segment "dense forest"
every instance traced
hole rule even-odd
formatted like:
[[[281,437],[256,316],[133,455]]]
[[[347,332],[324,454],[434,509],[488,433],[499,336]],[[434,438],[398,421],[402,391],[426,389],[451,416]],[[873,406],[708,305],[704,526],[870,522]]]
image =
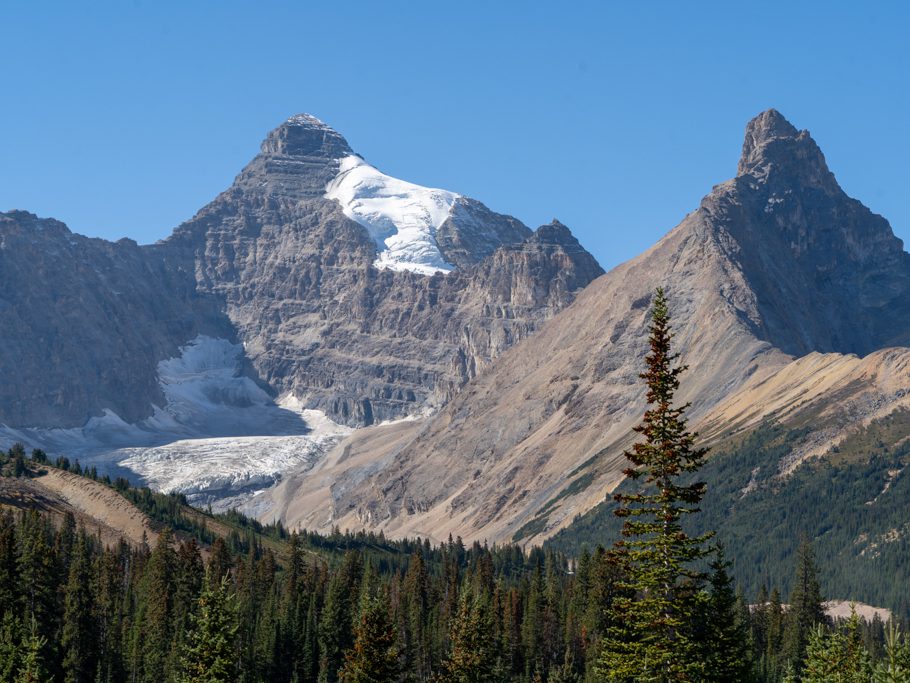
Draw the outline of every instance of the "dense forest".
[[[659,289],[654,299],[646,372],[649,407],[636,430],[641,438],[627,454],[629,484],[615,494],[606,528],[613,540],[566,556],[554,547],[524,549],[516,545],[465,544],[457,538],[437,546],[420,539],[392,541],[377,533],[289,533],[279,524],[264,526],[237,513],[217,516],[190,508],[183,497],[134,488],[58,457],[52,464],[44,452],[16,446],[0,455],[0,473],[11,483],[47,476],[51,467],[67,470],[118,492],[152,520],[155,539],[107,545],[80,526],[72,513],[18,509],[12,497],[0,513],[0,680],[17,682],[296,682],[343,683],[477,682],[568,683],[620,681],[791,682],[910,681],[910,647],[899,620],[863,622],[856,616],[833,623],[824,613],[816,550],[829,546],[797,536],[785,590],[759,582],[755,592],[737,590],[734,578],[742,572],[752,586],[763,572],[730,564],[710,527],[719,514],[702,474],[711,462],[686,425],[685,406],[675,406],[673,397],[685,368],[676,364],[665,297]],[[740,449],[745,459],[774,446],[779,433],[772,430]],[[797,533],[798,528],[770,512],[767,523],[781,533]]]
[[[171,532],[164,523],[153,547],[104,546],[66,517],[58,523],[37,511],[0,512],[0,680],[9,681],[523,681],[596,681],[602,641],[610,629],[611,605],[622,592],[617,565],[605,548],[584,552],[573,562],[552,550],[464,545],[457,538],[436,548],[424,541],[392,541],[372,534],[287,534],[277,526],[264,536],[252,522],[230,539],[217,538],[208,546],[196,539],[206,530]],[[823,618],[811,554],[806,545],[788,601],[799,609],[785,610],[776,592],[750,611],[723,572],[715,574],[708,609],[727,611],[734,617],[728,635],[739,640],[728,650],[743,657],[744,680],[779,681],[786,675],[788,661],[801,650],[858,646],[862,657],[884,659],[885,628],[880,622],[832,625]],[[158,498],[157,509],[181,510],[180,497],[129,490],[131,497]],[[24,463],[19,476],[38,476],[31,462]],[[815,624],[825,624],[823,636],[815,634]]]

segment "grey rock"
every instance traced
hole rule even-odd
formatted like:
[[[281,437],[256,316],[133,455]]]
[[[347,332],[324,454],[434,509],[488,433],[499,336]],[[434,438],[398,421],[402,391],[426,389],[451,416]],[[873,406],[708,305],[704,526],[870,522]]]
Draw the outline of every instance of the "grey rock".
[[[161,404],[162,397],[156,378],[157,361],[175,354],[180,344],[200,333],[231,338],[232,327],[215,298],[197,291],[192,271],[166,267],[157,248],[142,248],[129,239],[113,243],[74,234],[58,221],[39,218],[25,211],[0,213],[0,387],[0,425],[57,427],[78,425],[110,408],[130,422],[149,415],[152,404]]]
[[[340,159],[354,153],[341,135],[314,117],[298,114],[271,132],[232,186],[161,242],[141,247],[128,240],[114,243],[73,235],[60,223],[17,212],[0,217],[0,307],[4,324],[0,332],[0,424],[29,427],[78,426],[108,408],[130,422],[147,417],[161,400],[155,365],[200,333],[244,343],[248,374],[275,395],[286,391],[344,423],[357,426],[437,409],[508,347],[530,334],[573,300],[577,292],[603,271],[566,230],[555,236],[533,233],[516,219],[495,213],[473,200],[462,198],[438,234],[443,251],[457,269],[448,275],[429,276],[375,269],[376,246],[364,228],[344,215],[338,204],[324,197],[325,186],[337,173]]]

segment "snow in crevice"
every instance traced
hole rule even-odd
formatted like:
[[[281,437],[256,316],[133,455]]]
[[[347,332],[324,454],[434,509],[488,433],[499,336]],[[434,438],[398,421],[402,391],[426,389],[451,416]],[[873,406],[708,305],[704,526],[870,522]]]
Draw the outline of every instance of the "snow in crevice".
[[[360,156],[352,155],[339,160],[339,173],[326,187],[325,197],[338,201],[345,215],[363,226],[377,244],[378,254],[374,264],[378,269],[405,270],[427,275],[450,272],[455,267],[446,261],[436,242],[436,232],[449,216],[459,195],[445,190],[424,187],[388,176],[367,163]]]
[[[45,449],[52,458],[62,454],[114,476],[125,476],[135,483],[148,485],[158,490],[185,492],[193,503],[211,504],[215,510],[231,508],[278,481],[285,472],[311,467],[336,443],[352,432],[351,428],[335,423],[321,411],[306,409],[301,401],[289,394],[274,402],[264,390],[243,373],[243,346],[224,340],[200,335],[181,348],[179,355],[158,363],[158,378],[165,400],[148,419],[129,424],[109,409],[80,428],[60,429],[11,429],[0,426],[0,445],[17,441]]]

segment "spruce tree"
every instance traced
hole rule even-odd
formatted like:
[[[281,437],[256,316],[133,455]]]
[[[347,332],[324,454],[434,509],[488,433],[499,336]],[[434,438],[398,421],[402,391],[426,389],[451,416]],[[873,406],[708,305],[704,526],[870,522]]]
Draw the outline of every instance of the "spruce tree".
[[[192,625],[187,635],[182,667],[181,683],[232,683],[238,680],[237,653],[237,637],[239,625],[235,595],[230,592],[228,578],[223,575],[217,585],[211,578],[198,601],[196,612],[191,616]]]
[[[732,579],[727,571],[730,565],[725,559],[722,550],[718,550],[718,555],[710,564],[711,572],[709,580],[710,592],[703,619],[704,633],[703,637],[705,669],[704,680],[722,683],[729,681],[746,681],[750,670],[749,653],[748,622],[741,617]]]
[[[65,683],[89,683],[94,680],[97,668],[97,644],[96,621],[92,612],[96,601],[91,591],[91,581],[92,577],[89,554],[89,540],[82,531],[72,547],[69,574],[64,595],[64,608],[61,645]]]
[[[708,450],[695,447],[695,434],[688,431],[685,412],[689,404],[673,407],[674,397],[686,365],[674,365],[679,356],[671,350],[672,335],[667,301],[662,289],[657,289],[652,305],[647,370],[639,376],[647,382],[647,408],[642,423],[634,429],[645,438],[624,455],[634,465],[623,472],[631,481],[645,484],[635,492],[615,494],[619,506],[615,513],[624,520],[621,540],[616,543],[613,551],[625,575],[619,585],[629,592],[613,599],[610,624],[596,671],[601,678],[612,681],[646,680],[661,681],[695,681],[704,679],[703,644],[699,642],[694,623],[703,609],[706,596],[702,589],[707,575],[696,564],[710,553],[707,544],[710,534],[691,536],[682,527],[683,518],[696,512],[707,487],[702,481],[687,482],[702,464]]]
[[[329,585],[319,627],[320,663],[320,680],[330,683],[335,683],[338,679],[338,673],[344,663],[344,653],[353,643],[353,618],[356,613],[360,586],[363,575],[363,559],[359,552],[349,552],[345,556],[340,568],[332,577]]]
[[[895,621],[890,619],[885,632],[885,655],[875,668],[872,679],[874,683],[910,683],[910,644],[902,635]]]
[[[40,635],[37,622],[34,615],[31,619],[29,636],[24,640],[21,651],[20,663],[14,683],[47,683],[50,679],[44,664],[43,654],[46,644],[46,639]]]
[[[403,612],[402,616],[404,644],[404,665],[406,673],[418,681],[426,680],[429,676],[430,668],[430,630],[428,622],[430,597],[429,577],[422,552],[419,548],[411,556],[403,582],[401,599]]]
[[[21,654],[22,630],[19,619],[9,610],[3,616],[0,625],[0,681],[11,681],[19,669],[21,662]]]
[[[176,634],[172,632],[174,585],[176,554],[171,546],[172,534],[166,527],[161,533],[145,567],[140,587],[138,612],[133,634],[134,652],[134,669],[141,673],[138,679],[146,683],[159,683],[168,678],[174,667],[173,655],[171,646]]]
[[[472,591],[463,591],[459,600],[458,608],[450,628],[451,650],[447,659],[443,664],[442,680],[448,683],[494,683],[502,678],[499,671],[498,660],[499,649],[495,639],[493,617],[488,600]]]
[[[801,672],[807,644],[810,636],[816,630],[816,626],[826,621],[813,551],[807,538],[803,537],[797,551],[795,574],[789,601],[789,609],[786,614],[783,642],[784,655],[797,674]]]
[[[872,675],[872,664],[870,656],[864,647],[859,630],[859,619],[854,611],[849,622],[843,627],[829,631],[820,623],[815,626],[807,641],[806,652],[800,683],[868,683]]]
[[[345,661],[339,676],[341,683],[395,683],[399,677],[398,653],[396,646],[397,635],[389,616],[387,604],[379,597],[371,596],[364,598],[355,632],[354,646],[345,653]]]

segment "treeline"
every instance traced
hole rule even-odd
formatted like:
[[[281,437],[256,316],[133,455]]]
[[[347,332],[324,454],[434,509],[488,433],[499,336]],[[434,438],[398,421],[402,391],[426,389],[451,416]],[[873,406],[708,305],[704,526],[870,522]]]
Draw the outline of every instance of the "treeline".
[[[257,538],[240,554],[219,537],[208,548],[183,534],[180,541],[166,526],[152,547],[106,547],[77,527],[71,516],[55,525],[49,516],[30,511],[0,515],[0,680],[7,681],[339,681],[512,681],[575,682],[603,680],[597,665],[603,658],[604,639],[616,625],[616,600],[624,594],[624,577],[612,552],[599,547],[571,562],[554,551],[463,544],[457,539],[435,547],[424,541],[391,541],[371,534],[290,534],[283,547],[283,562]],[[723,571],[713,572],[704,603],[713,613],[732,616],[725,651],[740,659],[742,677],[718,680],[770,681],[839,679],[804,677],[828,660],[868,669],[907,657],[905,645],[886,652],[887,629],[880,623],[835,626],[824,619],[815,565],[807,544],[802,546],[786,608],[775,592],[750,609]]]
[[[741,442],[712,454],[697,476],[708,484],[708,494],[701,504],[701,512],[685,523],[692,534],[712,528],[729,552],[737,585],[754,601],[763,586],[777,585],[785,596],[789,591],[795,552],[804,533],[811,539],[820,562],[819,575],[828,597],[849,598],[892,609],[902,620],[910,619],[910,537],[906,532],[906,501],[910,499],[910,477],[892,475],[910,463],[910,442],[895,438],[878,440],[874,425],[857,433],[868,438],[849,453],[843,444],[838,454],[803,464],[785,479],[778,478],[778,465],[805,433],[770,423],[759,427]],[[598,505],[546,544],[574,557],[584,545],[610,544],[619,535],[622,523],[615,515],[616,504],[611,500]],[[620,491],[632,490],[632,482],[623,483]]]

